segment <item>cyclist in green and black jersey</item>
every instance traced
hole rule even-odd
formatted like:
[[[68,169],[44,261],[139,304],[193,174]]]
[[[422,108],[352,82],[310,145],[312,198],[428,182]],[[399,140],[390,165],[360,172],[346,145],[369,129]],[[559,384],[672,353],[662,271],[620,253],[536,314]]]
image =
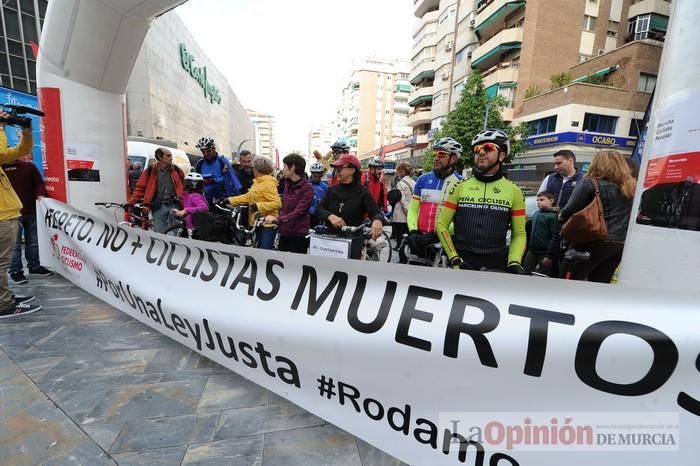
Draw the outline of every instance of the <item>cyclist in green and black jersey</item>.
[[[496,129],[488,129],[479,133],[472,141],[474,156],[473,176],[451,188],[437,221],[437,233],[452,266],[478,270],[484,268],[492,270],[502,270],[514,273],[526,273],[521,265],[526,245],[524,196],[519,187],[504,177],[502,165],[510,149],[509,138],[503,131]],[[511,242],[509,248],[506,243],[508,229],[511,229]],[[450,236],[448,227],[454,221],[454,236]]]

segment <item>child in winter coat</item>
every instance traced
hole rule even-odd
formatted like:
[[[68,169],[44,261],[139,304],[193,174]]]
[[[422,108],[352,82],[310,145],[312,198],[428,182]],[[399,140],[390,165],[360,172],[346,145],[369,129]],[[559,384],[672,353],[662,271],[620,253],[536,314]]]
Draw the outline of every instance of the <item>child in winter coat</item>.
[[[543,191],[537,194],[537,205],[538,209],[526,223],[526,230],[528,241],[528,246],[523,265],[526,271],[530,272],[535,271],[549,275],[553,262],[557,260],[559,247],[558,236],[559,225],[558,218],[559,208],[555,207],[556,199],[553,193],[547,191]]]
[[[210,209],[204,194],[204,180],[201,174],[195,172],[191,172],[184,177],[185,187],[183,194],[182,204],[183,208],[182,210],[173,209],[172,213],[178,217],[184,217],[186,226],[190,230],[194,228],[192,218],[195,212],[206,212]]]

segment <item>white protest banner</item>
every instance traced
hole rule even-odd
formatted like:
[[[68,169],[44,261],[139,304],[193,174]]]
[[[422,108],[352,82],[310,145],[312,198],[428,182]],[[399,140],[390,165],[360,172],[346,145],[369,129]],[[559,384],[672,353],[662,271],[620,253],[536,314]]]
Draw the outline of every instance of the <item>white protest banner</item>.
[[[155,329],[412,465],[460,464],[497,466],[692,465],[700,455],[700,318],[696,296],[661,294],[646,290],[488,273],[445,270],[278,253],[170,237],[106,223],[54,200],[42,199],[38,209],[41,261],[91,293]]]

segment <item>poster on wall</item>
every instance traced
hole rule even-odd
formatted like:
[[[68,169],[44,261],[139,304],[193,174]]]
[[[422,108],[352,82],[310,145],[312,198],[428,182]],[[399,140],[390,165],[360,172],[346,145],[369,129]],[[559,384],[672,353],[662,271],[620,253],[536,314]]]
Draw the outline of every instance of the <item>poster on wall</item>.
[[[65,150],[65,157],[68,176],[68,180],[73,181],[78,181],[99,182],[100,180],[98,153],[97,145],[93,144],[73,143],[66,143]]]
[[[2,95],[1,105],[13,105],[24,106],[36,109],[39,109],[38,100],[36,96],[0,86],[0,91]],[[32,160],[43,177],[44,173],[42,159],[40,126],[39,117],[27,114],[22,116],[32,119],[32,130],[34,145],[32,151]],[[6,126],[5,130],[8,142],[8,146],[15,146],[19,141],[19,137],[21,132],[21,128],[14,126]]]
[[[669,98],[660,108],[654,123],[649,129],[647,136],[650,148],[648,157],[646,175],[643,181],[644,188],[636,223],[660,227],[700,231],[700,119],[697,115],[697,110],[692,103],[700,99],[699,92],[683,91]]]

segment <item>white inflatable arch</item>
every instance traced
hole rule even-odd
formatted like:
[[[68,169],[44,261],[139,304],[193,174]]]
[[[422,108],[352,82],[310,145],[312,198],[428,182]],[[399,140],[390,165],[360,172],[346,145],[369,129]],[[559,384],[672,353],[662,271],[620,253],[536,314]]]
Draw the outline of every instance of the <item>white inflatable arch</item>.
[[[98,213],[92,204],[97,201],[125,202],[126,198],[126,120],[125,95],[127,84],[147,32],[154,18],[185,2],[185,0],[57,0],[49,2],[41,39],[37,68],[39,95],[42,108],[47,114],[42,124],[47,184],[52,196],[87,212]],[[94,157],[100,176],[100,182],[69,181],[66,176],[65,155],[69,148]]]

